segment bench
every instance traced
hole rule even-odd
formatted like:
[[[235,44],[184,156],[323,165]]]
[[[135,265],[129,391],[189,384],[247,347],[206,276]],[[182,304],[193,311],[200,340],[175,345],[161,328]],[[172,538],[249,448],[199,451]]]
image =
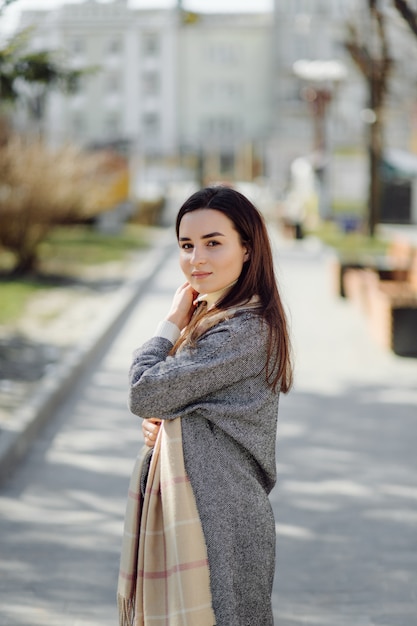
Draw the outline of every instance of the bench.
[[[371,269],[376,272],[381,280],[407,280],[409,268],[413,257],[414,249],[412,245],[405,239],[398,237],[392,241],[388,247],[387,254],[383,256],[377,256],[369,254],[360,254],[356,260],[342,259],[337,259],[333,267],[335,287],[337,293],[342,297],[348,297],[349,287],[347,283],[352,280],[346,276],[351,276],[352,271]]]
[[[397,267],[391,270],[386,269],[382,272],[374,268],[354,269],[346,270],[344,278],[344,287],[346,296],[354,302],[368,317],[372,334],[381,346],[390,349],[395,353],[401,356],[417,356],[417,249],[411,248],[410,258],[407,255],[407,267]]]

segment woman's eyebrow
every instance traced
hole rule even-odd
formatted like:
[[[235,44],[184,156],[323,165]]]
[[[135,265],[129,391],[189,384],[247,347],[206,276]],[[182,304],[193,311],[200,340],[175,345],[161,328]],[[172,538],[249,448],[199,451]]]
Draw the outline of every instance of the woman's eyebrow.
[[[218,232],[216,231],[202,236],[201,239],[206,239],[214,237],[222,236],[226,236],[220,232]]]
[[[209,233],[205,235],[201,236],[201,239],[207,239],[215,237],[224,236],[225,236],[223,233],[215,231],[216,232]],[[181,242],[187,241],[191,241],[191,238],[189,237],[179,237],[179,241],[183,241]]]

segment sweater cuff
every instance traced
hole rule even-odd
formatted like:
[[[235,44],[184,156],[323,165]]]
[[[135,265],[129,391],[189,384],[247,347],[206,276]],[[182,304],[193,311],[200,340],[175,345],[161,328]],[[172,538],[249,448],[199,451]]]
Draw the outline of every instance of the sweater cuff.
[[[171,342],[174,345],[180,336],[180,329],[173,323],[167,320],[162,320],[158,325],[154,335],[155,336],[164,338]]]

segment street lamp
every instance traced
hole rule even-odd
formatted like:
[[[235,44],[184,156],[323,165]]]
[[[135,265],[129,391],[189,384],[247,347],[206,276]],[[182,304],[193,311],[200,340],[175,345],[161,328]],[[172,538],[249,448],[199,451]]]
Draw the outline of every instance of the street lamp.
[[[306,82],[306,86],[302,90],[302,95],[309,105],[313,115],[314,129],[314,166],[319,182],[319,206],[320,216],[325,219],[330,217],[330,211],[329,188],[327,178],[327,172],[329,156],[328,151],[326,127],[327,111],[332,99],[335,86],[346,78],[347,72],[345,66],[337,60],[298,60],[293,65],[294,75]]]

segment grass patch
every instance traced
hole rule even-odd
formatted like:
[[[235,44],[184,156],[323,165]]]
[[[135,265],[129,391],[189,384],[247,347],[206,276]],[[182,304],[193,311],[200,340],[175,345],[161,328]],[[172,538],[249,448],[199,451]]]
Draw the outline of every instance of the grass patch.
[[[354,260],[368,256],[374,257],[386,254],[388,245],[387,241],[377,237],[372,238],[360,232],[354,232],[344,233],[335,222],[323,222],[312,234],[319,238],[325,244],[335,249],[340,256],[346,260]]]
[[[335,215],[345,215],[358,217],[363,219],[364,213],[364,209],[363,202],[359,201],[353,201],[334,199],[332,202],[332,210]]]
[[[127,225],[120,235],[109,235],[101,233],[88,226],[74,226],[55,229],[44,243],[40,244],[39,253],[40,261],[39,265],[40,275],[28,278],[7,276],[0,282],[0,324],[6,324],[19,317],[32,296],[39,290],[58,286],[55,280],[50,284],[44,279],[51,275],[63,275],[76,278],[82,275],[83,268],[118,261],[123,261],[129,253],[146,248],[149,244],[152,233],[148,227],[137,225]],[[0,268],[5,272],[9,271],[12,266],[10,253],[0,249]]]
[[[52,232],[50,236],[40,247],[41,266],[50,266],[54,263],[87,266],[123,260],[128,253],[148,246],[147,235],[147,229],[139,225],[127,225],[120,235],[110,235],[101,233],[88,226],[75,226],[57,229]]]
[[[340,145],[335,148],[333,154],[336,156],[343,156],[362,157],[367,155],[363,149],[359,148],[357,144],[351,145],[350,143],[345,145]]]
[[[18,280],[20,281],[16,281],[0,282],[0,298],[1,302],[0,313],[0,324],[6,324],[18,318],[21,314],[31,296],[41,290],[45,290],[45,285],[41,285],[31,281]]]

